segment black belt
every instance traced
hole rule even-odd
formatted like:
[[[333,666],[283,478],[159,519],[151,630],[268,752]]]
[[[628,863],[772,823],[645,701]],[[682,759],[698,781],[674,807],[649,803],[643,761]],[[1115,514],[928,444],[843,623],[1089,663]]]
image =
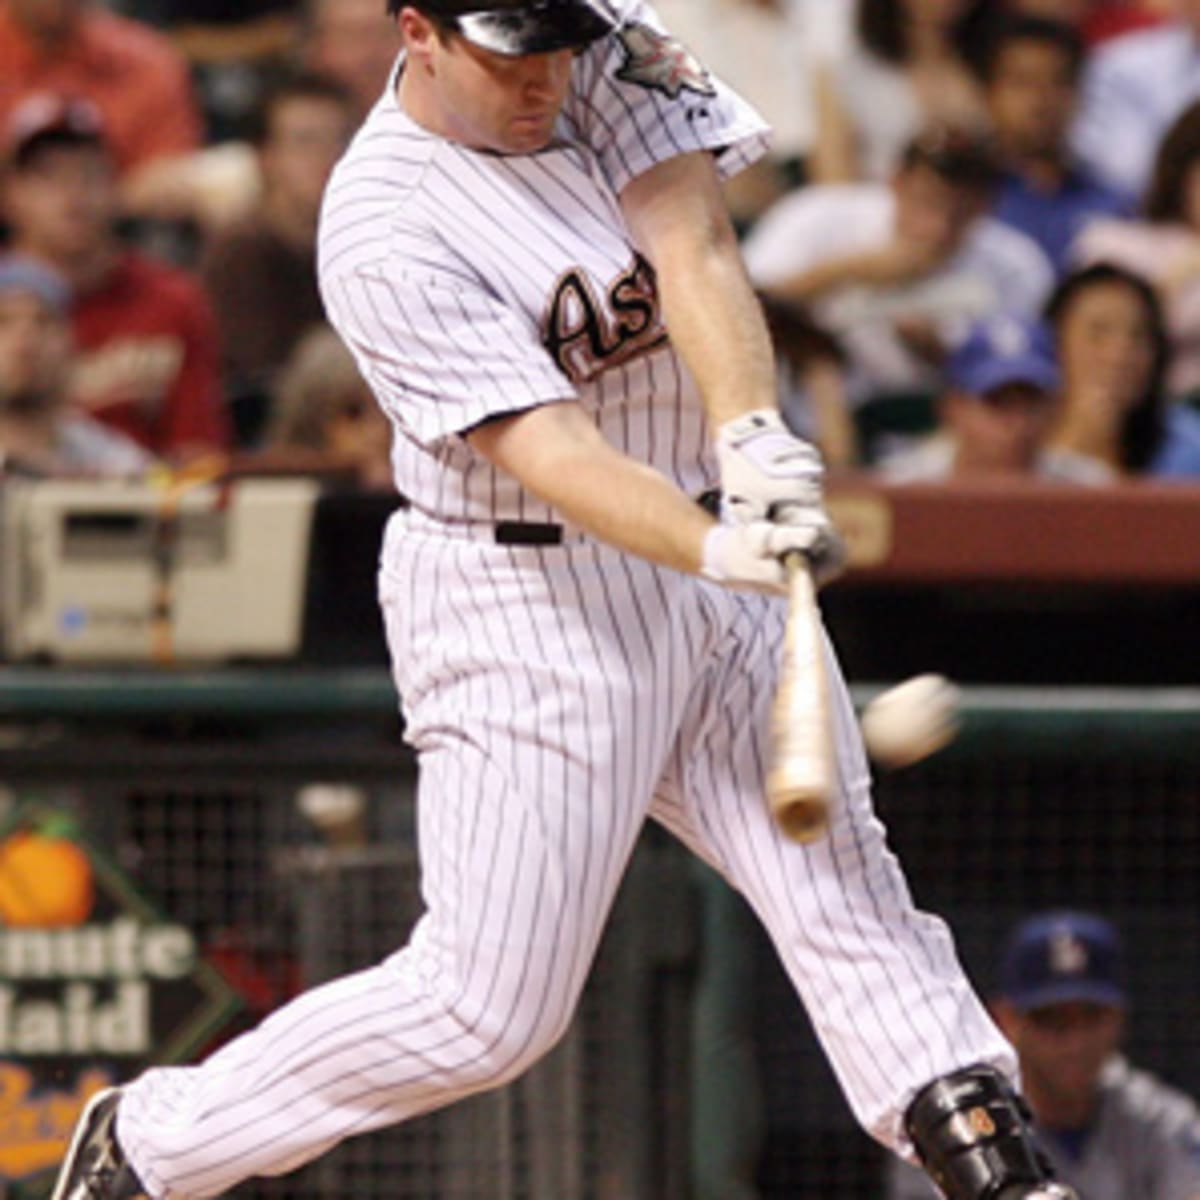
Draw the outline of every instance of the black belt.
[[[564,528],[561,524],[550,522],[528,522],[507,520],[495,523],[492,528],[495,543],[499,545],[525,546],[558,545],[564,541]],[[697,503],[714,515],[718,515],[720,493],[716,490],[709,490],[697,497]],[[411,505],[406,497],[401,496],[398,507],[407,508]]]
[[[544,522],[499,521],[492,526],[494,540],[496,544],[525,546],[562,544],[564,538],[564,529],[561,524]],[[400,495],[397,499],[397,508],[407,510],[412,507],[411,502],[406,496]]]
[[[527,546],[562,544],[564,531],[562,524],[546,522],[501,521],[492,526],[495,544]],[[695,501],[713,515],[718,515],[720,494],[716,489],[701,493]]]
[[[500,521],[493,526],[494,541],[500,545],[534,546],[539,545],[554,545],[562,543],[564,531],[562,525],[555,523],[508,521]]]

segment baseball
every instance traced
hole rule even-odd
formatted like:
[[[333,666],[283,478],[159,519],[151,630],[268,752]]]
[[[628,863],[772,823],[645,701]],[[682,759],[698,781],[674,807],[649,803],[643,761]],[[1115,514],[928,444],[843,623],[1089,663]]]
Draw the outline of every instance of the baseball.
[[[875,762],[885,767],[896,768],[914,764],[946,746],[959,731],[959,691],[949,680],[938,674],[923,674],[911,678],[883,692],[867,703],[861,714],[860,723],[868,753]]]
[[[297,808],[311,821],[330,844],[341,846],[359,846],[365,842],[366,797],[360,788],[348,784],[310,783],[300,788],[296,797]]]

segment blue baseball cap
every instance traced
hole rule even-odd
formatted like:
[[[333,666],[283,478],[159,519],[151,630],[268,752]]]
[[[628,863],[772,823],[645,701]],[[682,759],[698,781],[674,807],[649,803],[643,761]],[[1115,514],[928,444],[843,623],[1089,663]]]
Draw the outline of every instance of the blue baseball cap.
[[[56,272],[33,259],[17,254],[0,254],[0,293],[21,292],[36,296],[45,306],[61,316],[66,315],[70,305],[71,297],[68,285]]]
[[[1077,911],[1055,911],[1035,915],[1018,926],[1009,938],[1000,968],[999,994],[1023,1012],[1063,1003],[1082,1002],[1117,1007],[1125,1007],[1121,939],[1115,927],[1101,916]]]
[[[951,386],[965,392],[984,396],[1008,385],[1027,384],[1051,393],[1058,388],[1060,380],[1051,334],[1046,326],[1012,315],[1001,315],[977,322],[970,327],[965,338],[954,351],[946,365],[946,378]]]

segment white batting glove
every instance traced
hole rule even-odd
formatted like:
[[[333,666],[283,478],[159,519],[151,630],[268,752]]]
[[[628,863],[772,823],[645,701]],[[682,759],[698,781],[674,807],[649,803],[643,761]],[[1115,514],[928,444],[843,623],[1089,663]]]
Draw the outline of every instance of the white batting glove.
[[[813,519],[805,510],[821,510],[823,466],[816,448],[790,432],[776,410],[759,409],[722,424],[716,431],[715,446],[720,473],[723,513],[733,521],[771,520],[786,523],[811,524]]]
[[[767,521],[774,524],[805,529],[809,540],[803,548],[819,586],[840,574],[845,562],[845,549],[823,506],[823,465],[814,446],[790,433],[776,410],[762,408],[719,426],[715,442],[722,483],[722,514],[734,523]]]
[[[701,575],[732,588],[783,594],[787,593],[787,578],[783,561],[787,554],[798,551],[806,555],[812,563],[826,561],[829,553],[824,531],[812,525],[785,525],[767,521],[753,521],[746,523],[718,523],[709,530],[704,542]],[[820,570],[814,566],[814,572],[821,583]]]

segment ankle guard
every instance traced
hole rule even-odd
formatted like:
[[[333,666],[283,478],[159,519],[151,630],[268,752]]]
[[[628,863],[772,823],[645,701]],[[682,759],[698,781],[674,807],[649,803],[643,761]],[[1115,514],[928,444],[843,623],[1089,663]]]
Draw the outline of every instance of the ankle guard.
[[[916,1095],[905,1116],[905,1125],[925,1168],[949,1200],[1008,1200],[1020,1197],[1071,1196],[1070,1190],[1053,1185],[1039,1188],[1053,1177],[1051,1168],[1032,1136],[1027,1108],[1002,1075],[992,1067],[979,1064],[937,1079]]]

